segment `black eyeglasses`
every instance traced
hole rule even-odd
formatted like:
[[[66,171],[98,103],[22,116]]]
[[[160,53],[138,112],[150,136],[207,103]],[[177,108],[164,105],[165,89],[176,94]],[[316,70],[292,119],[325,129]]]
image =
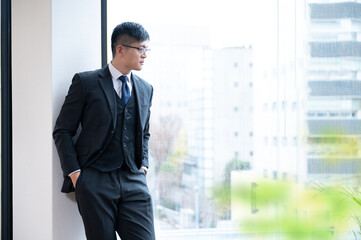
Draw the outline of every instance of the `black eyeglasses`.
[[[121,44],[119,44],[125,47],[132,48],[136,49],[140,51],[141,55],[145,55],[144,54],[148,56],[151,50],[152,49],[141,47],[137,47]]]

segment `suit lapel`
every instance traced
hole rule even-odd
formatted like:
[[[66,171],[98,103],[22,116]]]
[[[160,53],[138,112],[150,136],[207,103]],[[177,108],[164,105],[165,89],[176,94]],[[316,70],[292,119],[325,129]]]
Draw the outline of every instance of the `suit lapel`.
[[[147,103],[143,103],[144,99],[144,98],[140,97],[144,95],[141,94],[145,92],[145,91],[143,87],[140,83],[140,81],[138,77],[136,75],[132,74],[131,73],[131,77],[133,81],[133,86],[137,94],[136,95],[137,101],[139,106],[140,105],[145,104]]]
[[[136,101],[140,123],[142,123],[144,122],[143,115],[141,111],[143,106],[147,104],[148,103],[144,102],[144,95],[146,92],[142,84],[140,84],[140,81],[137,76],[132,73],[131,76],[131,77],[133,81],[133,90],[135,91]]]
[[[113,128],[115,128],[116,124],[117,117],[116,102],[115,93],[111,75],[109,70],[108,66],[107,66],[103,68],[99,75],[100,75],[99,82],[102,88],[107,99],[108,103],[111,113],[113,121]]]

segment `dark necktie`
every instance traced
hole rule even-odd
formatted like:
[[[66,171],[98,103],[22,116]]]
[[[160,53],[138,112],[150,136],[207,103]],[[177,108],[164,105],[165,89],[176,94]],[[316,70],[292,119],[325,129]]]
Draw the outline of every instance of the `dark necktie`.
[[[122,81],[122,86],[121,90],[122,94],[121,99],[123,101],[124,105],[126,105],[130,97],[130,91],[129,87],[127,83],[128,77],[124,75],[122,75],[118,78]]]

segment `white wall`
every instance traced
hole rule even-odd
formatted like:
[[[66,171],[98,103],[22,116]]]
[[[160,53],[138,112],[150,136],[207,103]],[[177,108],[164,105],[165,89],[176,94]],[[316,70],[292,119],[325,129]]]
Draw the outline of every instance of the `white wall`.
[[[12,0],[12,36],[13,112],[13,154],[14,240],[26,239],[47,240],[77,240],[86,239],[76,204],[73,200],[74,196],[60,193],[62,178],[59,161],[52,139],[52,130],[72,77],[75,72],[99,68],[101,64],[100,37],[100,0],[89,0],[85,1],[75,0]]]
[[[77,72],[96,69],[101,67],[101,21],[100,0],[89,0],[85,1],[77,0],[53,0],[52,13],[52,50],[53,48],[52,61],[53,123],[55,122],[71,82],[73,75]],[[53,240],[85,239],[84,229],[73,194],[65,194],[60,192],[62,181],[62,174],[59,159],[54,144],[53,147],[53,201],[54,205],[53,226],[54,235]]]
[[[52,239],[52,210],[53,206],[52,199],[52,143],[51,139],[52,123],[51,90],[51,2],[47,0],[13,0],[12,5],[12,61],[13,115],[13,174],[14,240],[29,239],[47,240]]]

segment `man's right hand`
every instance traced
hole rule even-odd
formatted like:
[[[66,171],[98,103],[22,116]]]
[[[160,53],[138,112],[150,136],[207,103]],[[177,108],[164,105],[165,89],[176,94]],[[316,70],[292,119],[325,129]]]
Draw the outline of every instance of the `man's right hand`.
[[[68,176],[71,178],[74,188],[76,188],[76,184],[80,174],[80,171],[76,172],[75,172]]]

